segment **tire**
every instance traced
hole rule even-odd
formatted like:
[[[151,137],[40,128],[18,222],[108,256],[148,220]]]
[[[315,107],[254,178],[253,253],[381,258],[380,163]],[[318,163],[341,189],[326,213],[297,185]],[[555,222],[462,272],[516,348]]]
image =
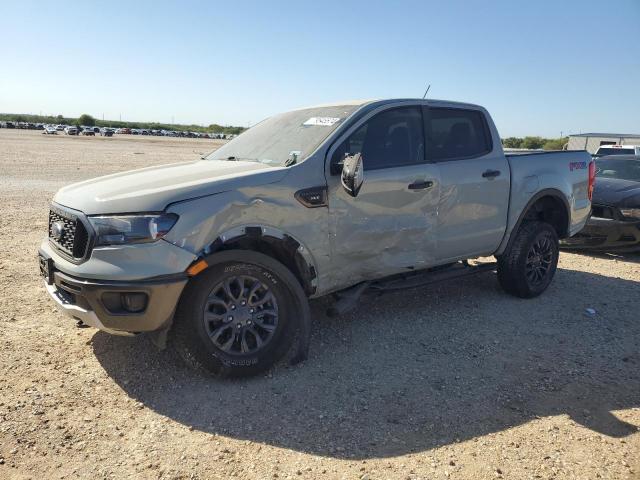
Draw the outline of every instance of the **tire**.
[[[520,226],[508,251],[498,258],[497,274],[499,283],[504,291],[512,295],[522,298],[533,298],[544,292],[552,281],[557,268],[559,253],[559,242],[557,234],[553,227],[545,222],[537,221],[531,221],[524,223]]]
[[[192,279],[185,289],[177,307],[170,341],[181,358],[192,368],[205,371],[217,377],[239,377],[253,375],[270,368],[289,351],[298,330],[297,317],[303,314],[298,306],[302,296],[305,307],[307,300],[295,276],[284,265],[269,257],[258,252],[237,250],[224,252],[214,255],[214,263],[208,260],[209,268]],[[273,298],[262,305],[250,308],[268,297]],[[255,294],[250,296],[256,281],[260,284]],[[205,320],[205,311],[209,312],[207,318],[212,320]],[[249,298],[258,299],[255,303]],[[258,321],[260,313],[263,319]]]

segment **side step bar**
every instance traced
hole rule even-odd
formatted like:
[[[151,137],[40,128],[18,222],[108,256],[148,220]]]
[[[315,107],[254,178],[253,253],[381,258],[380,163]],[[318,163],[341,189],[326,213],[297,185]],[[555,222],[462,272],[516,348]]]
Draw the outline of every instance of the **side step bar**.
[[[363,282],[349,288],[336,293],[337,300],[327,311],[327,315],[333,317],[345,314],[356,307],[362,295],[367,292],[371,291],[379,293],[416,288],[439,282],[487,272],[494,272],[497,268],[496,262],[478,264],[473,266],[464,261],[453,264],[447,268],[436,268],[423,271],[394,275],[380,280]]]

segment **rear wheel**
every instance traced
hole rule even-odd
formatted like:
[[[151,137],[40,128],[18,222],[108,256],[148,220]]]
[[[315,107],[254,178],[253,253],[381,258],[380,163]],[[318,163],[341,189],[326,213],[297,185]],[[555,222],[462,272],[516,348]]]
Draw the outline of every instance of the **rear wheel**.
[[[530,221],[522,224],[516,233],[513,241],[508,251],[498,258],[498,279],[501,286],[508,293],[523,298],[531,298],[539,295],[544,292],[551,282],[556,271],[559,254],[559,243],[557,234],[552,226],[544,222],[536,221]]]
[[[178,305],[174,323],[173,341],[180,356],[191,366],[203,369],[217,376],[244,376],[254,374],[269,368],[289,350],[295,337],[297,308],[294,296],[300,294],[301,289],[294,276],[283,265],[269,257],[255,252],[237,251],[232,253],[236,259],[222,262],[215,265],[191,280]]]

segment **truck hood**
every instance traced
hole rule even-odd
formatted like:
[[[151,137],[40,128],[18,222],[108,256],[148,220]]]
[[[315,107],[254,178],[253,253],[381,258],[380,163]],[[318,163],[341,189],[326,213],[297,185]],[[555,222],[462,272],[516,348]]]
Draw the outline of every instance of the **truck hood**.
[[[640,182],[627,180],[608,178],[597,177],[593,195],[593,203],[596,204],[614,206],[621,208],[636,208],[640,207]]]
[[[271,167],[258,162],[201,160],[193,162],[179,163],[152,167],[109,175],[69,185],[58,191],[54,198],[55,203],[81,211],[88,215],[99,214],[163,211],[171,203],[214,194],[246,187],[252,187],[277,182],[285,176],[288,169],[284,167]]]

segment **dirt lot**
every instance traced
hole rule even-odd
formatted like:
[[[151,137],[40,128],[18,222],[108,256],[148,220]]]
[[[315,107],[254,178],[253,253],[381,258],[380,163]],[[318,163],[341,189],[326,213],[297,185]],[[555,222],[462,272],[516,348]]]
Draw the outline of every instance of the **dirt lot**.
[[[35,132],[0,130],[0,201],[2,216],[0,257],[0,478],[258,478],[435,479],[538,478],[611,479],[640,478],[640,256],[615,257],[562,254],[556,280],[542,297],[525,301],[503,295],[492,274],[407,292],[385,295],[356,312],[334,320],[325,316],[326,302],[313,302],[314,329],[310,359],[297,367],[279,366],[267,375],[240,381],[213,381],[182,367],[170,353],[157,351],[146,337],[115,338],[92,329],[79,329],[54,309],[37,274],[36,249],[46,230],[48,202],[61,185],[93,176],[155,164],[194,159],[215,146],[214,141],[141,137],[91,138],[45,136]],[[583,314],[588,306],[598,310],[593,318]]]

